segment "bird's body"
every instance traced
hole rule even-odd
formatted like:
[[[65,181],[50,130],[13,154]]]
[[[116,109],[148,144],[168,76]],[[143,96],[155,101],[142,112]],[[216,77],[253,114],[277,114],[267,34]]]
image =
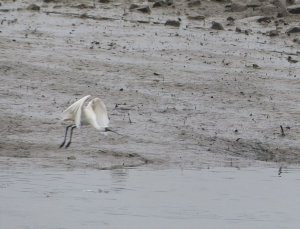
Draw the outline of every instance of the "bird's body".
[[[72,121],[74,124],[67,126],[64,140],[60,147],[64,146],[66,139],[68,130],[71,126],[70,140],[66,146],[67,148],[71,143],[72,134],[74,128],[79,128],[83,125],[90,125],[102,132],[113,131],[108,128],[109,120],[106,107],[102,100],[99,98],[94,98],[88,103],[86,107],[84,107],[85,101],[90,98],[90,94],[82,98],[74,103],[66,109],[63,113],[63,121]]]
[[[63,120],[68,121],[73,121],[78,129],[81,125],[85,125],[89,124],[93,126],[95,128],[101,131],[104,131],[107,126],[108,128],[109,121],[106,107],[102,100],[99,98],[95,98],[90,101],[87,105],[86,107],[83,107],[84,102],[89,98],[90,98],[90,94],[77,101],[67,108],[63,113]]]

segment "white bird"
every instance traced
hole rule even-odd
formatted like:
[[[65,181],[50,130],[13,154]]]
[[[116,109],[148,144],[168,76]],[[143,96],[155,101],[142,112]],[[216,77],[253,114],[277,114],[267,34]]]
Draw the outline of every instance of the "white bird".
[[[87,95],[82,98],[74,103],[66,109],[63,113],[63,121],[72,121],[75,123],[66,127],[65,135],[64,140],[60,146],[60,148],[64,146],[69,147],[71,143],[73,131],[74,127],[79,128],[83,125],[91,125],[102,132],[110,131],[116,133],[109,128],[108,129],[109,120],[106,107],[102,100],[99,98],[94,98],[88,103],[86,107],[83,107],[84,102],[91,96]],[[69,142],[65,146],[68,131],[71,126],[70,138]]]

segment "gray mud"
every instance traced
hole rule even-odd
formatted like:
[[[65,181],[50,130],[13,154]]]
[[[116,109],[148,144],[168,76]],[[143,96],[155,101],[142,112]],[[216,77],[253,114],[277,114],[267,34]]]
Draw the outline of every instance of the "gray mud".
[[[1,22],[0,45],[0,154],[2,162],[34,163],[42,166],[85,167],[106,169],[149,164],[163,167],[174,167],[197,168],[205,166],[248,165],[262,161],[286,163],[300,163],[299,138],[300,129],[299,120],[300,116],[299,71],[300,67],[299,43],[295,42],[297,34],[286,35],[285,31],[294,26],[299,26],[299,15],[289,15],[283,18],[276,18],[277,11],[251,7],[242,12],[231,12],[226,10],[228,2],[202,1],[201,6],[186,7],[187,1],[176,1],[175,5],[151,9],[150,15],[129,9],[129,1],[115,1],[105,4],[94,1],[53,1],[46,3],[39,1],[4,1],[0,7]],[[89,94],[102,98],[107,105],[112,128],[123,135],[110,134],[105,137],[89,126],[75,131],[72,146],[67,149],[58,149],[63,137],[66,124],[61,122],[61,112],[75,100]],[[180,27],[164,26],[166,20],[180,18]],[[211,30],[211,21],[221,22],[225,30]],[[264,24],[258,23],[257,18],[271,14],[271,22]],[[40,11],[28,10],[28,5],[33,2],[40,6]],[[273,37],[267,36],[268,32],[276,28],[279,34]],[[234,25],[225,19],[230,16],[235,18]],[[203,15],[205,20],[196,20],[195,14]]]

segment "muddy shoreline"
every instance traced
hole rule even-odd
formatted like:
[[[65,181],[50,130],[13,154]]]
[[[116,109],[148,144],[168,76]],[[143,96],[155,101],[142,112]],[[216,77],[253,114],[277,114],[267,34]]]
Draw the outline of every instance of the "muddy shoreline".
[[[94,1],[33,1],[40,6],[39,10],[28,9],[29,1],[4,1],[0,7],[1,22],[0,45],[0,133],[0,160],[4,163],[31,163],[43,166],[62,166],[107,169],[136,166],[145,164],[160,167],[198,168],[212,166],[245,166],[263,162],[273,162],[283,164],[300,164],[299,140],[300,128],[299,88],[300,50],[296,39],[299,33],[285,33],[291,28],[299,26],[299,13],[277,18],[279,11],[265,10],[271,6],[249,7],[240,13],[228,10],[229,1],[201,1],[200,5],[187,6],[187,1],[177,1],[173,5],[153,8],[151,2],[141,2],[140,5],[150,5],[151,14],[129,9],[132,1],[113,1],[109,3],[101,3]],[[73,143],[69,149],[57,149],[63,138],[65,124],[60,121],[61,112],[75,100],[89,94],[102,98],[107,105],[112,127],[123,135],[104,136],[87,126],[75,132]],[[224,30],[211,29],[212,21],[222,23]],[[180,21],[180,26],[165,26],[167,20]],[[269,16],[267,22],[261,23],[256,20]],[[278,34],[270,36],[270,32],[275,30]]]

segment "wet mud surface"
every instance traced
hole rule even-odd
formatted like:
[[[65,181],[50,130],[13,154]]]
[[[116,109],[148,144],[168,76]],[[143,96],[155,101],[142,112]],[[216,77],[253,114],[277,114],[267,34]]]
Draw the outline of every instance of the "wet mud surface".
[[[4,1],[0,7],[1,22],[0,45],[0,160],[5,163],[32,163],[47,167],[55,166],[106,169],[136,166],[147,164],[163,168],[170,167],[197,168],[210,166],[247,165],[262,161],[286,163],[300,163],[299,143],[300,129],[299,86],[300,52],[296,33],[286,34],[290,28],[299,26],[299,14],[278,18],[274,11],[252,7],[242,12],[227,11],[229,2],[202,1],[201,5],[186,5],[187,1],[177,1],[171,6],[155,8],[148,2],[143,3],[151,6],[151,13],[143,13],[137,10],[129,10],[131,1],[113,1],[107,4],[89,1],[35,1],[40,10],[31,10],[27,8],[33,1]],[[93,95],[103,99],[108,109],[112,128],[123,135],[110,134],[105,136],[90,127],[84,127],[75,131],[72,145],[67,149],[57,148],[63,139],[66,123],[61,122],[61,113],[69,104],[86,95]],[[212,21],[222,23],[224,30],[211,29]],[[176,20],[179,24],[165,25],[166,20]],[[266,16],[271,16],[262,23],[256,20]],[[277,35],[269,36],[272,30],[277,30]]]

